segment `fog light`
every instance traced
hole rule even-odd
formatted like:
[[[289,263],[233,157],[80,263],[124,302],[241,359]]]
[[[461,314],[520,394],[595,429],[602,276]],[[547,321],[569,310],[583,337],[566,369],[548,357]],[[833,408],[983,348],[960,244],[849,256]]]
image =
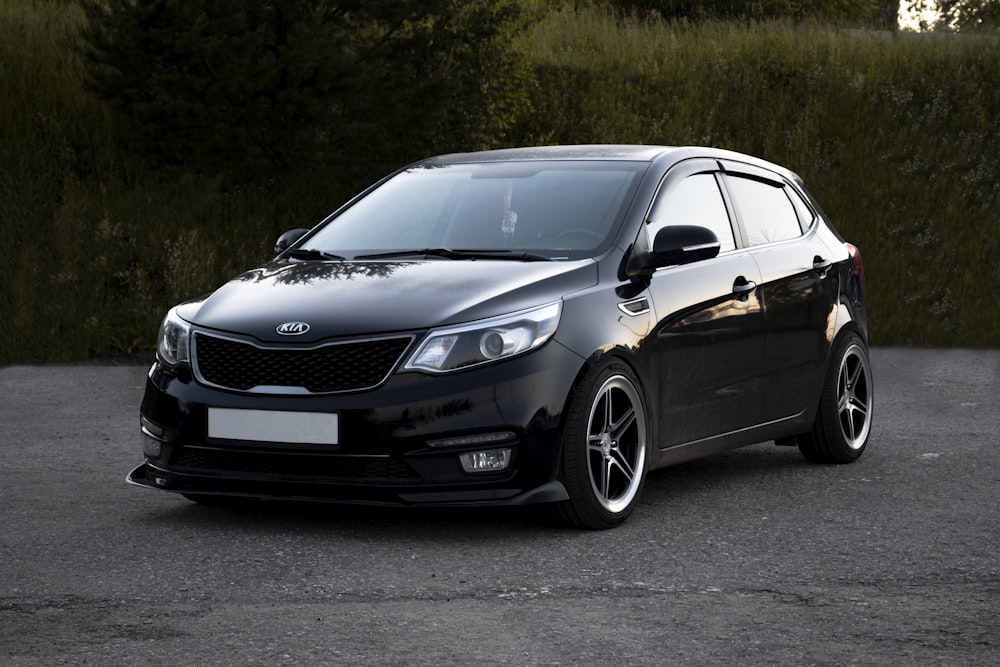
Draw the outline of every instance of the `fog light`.
[[[483,451],[464,453],[459,456],[464,471],[468,473],[500,471],[506,469],[510,462],[512,449],[508,448],[503,449],[487,450]]]

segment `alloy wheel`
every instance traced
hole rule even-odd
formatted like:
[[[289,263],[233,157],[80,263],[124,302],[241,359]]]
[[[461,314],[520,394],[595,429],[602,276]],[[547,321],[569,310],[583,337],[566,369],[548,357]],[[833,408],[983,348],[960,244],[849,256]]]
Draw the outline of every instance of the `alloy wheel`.
[[[852,449],[859,449],[867,440],[872,421],[871,417],[873,397],[870,384],[870,369],[867,357],[859,345],[853,344],[844,353],[838,374],[838,411],[840,426],[845,443]]]
[[[590,411],[587,441],[587,457],[591,484],[595,499],[607,512],[618,513],[630,505],[641,486],[645,463],[646,440],[645,415],[641,400],[635,386],[625,376],[615,375],[607,379],[597,392]]]

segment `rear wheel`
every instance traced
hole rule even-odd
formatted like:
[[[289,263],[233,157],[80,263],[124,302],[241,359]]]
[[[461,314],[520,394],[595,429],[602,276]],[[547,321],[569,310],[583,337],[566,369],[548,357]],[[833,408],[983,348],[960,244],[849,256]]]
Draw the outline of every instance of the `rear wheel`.
[[[625,521],[635,508],[645,479],[647,463],[647,421],[645,403],[638,381],[629,367],[620,361],[612,360],[598,365],[587,374],[572,397],[562,438],[562,480],[570,499],[555,506],[558,518],[569,525],[593,529],[611,528]]]
[[[819,463],[849,463],[859,458],[867,446],[871,432],[874,400],[872,376],[867,346],[858,334],[851,332],[839,339],[834,351],[824,384],[816,417],[811,432],[797,437],[800,450],[808,460]]]

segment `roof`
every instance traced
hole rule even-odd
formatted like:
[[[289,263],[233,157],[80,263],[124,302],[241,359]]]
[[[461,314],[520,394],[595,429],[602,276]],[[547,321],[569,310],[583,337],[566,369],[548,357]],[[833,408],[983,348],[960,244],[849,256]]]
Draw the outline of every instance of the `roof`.
[[[591,145],[559,145],[502,149],[467,153],[457,153],[437,156],[421,162],[425,164],[451,164],[481,162],[538,160],[621,160],[650,161],[672,149],[669,147],[661,146],[595,144]]]
[[[692,158],[705,158],[723,161],[733,161],[760,167],[782,174],[787,178],[801,182],[800,178],[792,171],[780,165],[749,155],[724,149],[694,146],[680,146],[608,144],[589,144],[585,145],[559,145],[511,148],[474,152],[446,154],[428,158],[411,165],[436,166],[459,164],[550,160],[611,161],[631,161],[652,162],[661,158],[671,162],[677,162]]]

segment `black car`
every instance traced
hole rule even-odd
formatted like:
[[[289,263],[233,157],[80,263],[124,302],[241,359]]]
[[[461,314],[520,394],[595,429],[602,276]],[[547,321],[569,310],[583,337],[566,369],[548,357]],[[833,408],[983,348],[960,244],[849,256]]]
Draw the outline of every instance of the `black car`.
[[[311,230],[296,229],[279,237],[275,258],[203,297],[175,306],[164,318],[140,413],[145,461],[127,477],[132,484],[172,491],[204,503],[232,496],[422,506],[549,504],[564,522],[588,528],[611,528],[631,515],[651,469],[763,441],[797,446],[810,462],[846,463],[857,459],[868,445],[873,415],[873,384],[868,352],[863,267],[858,249],[843,240],[793,172],[746,155],[708,148],[636,146],[554,146],[438,156],[407,166],[364,191]]]

